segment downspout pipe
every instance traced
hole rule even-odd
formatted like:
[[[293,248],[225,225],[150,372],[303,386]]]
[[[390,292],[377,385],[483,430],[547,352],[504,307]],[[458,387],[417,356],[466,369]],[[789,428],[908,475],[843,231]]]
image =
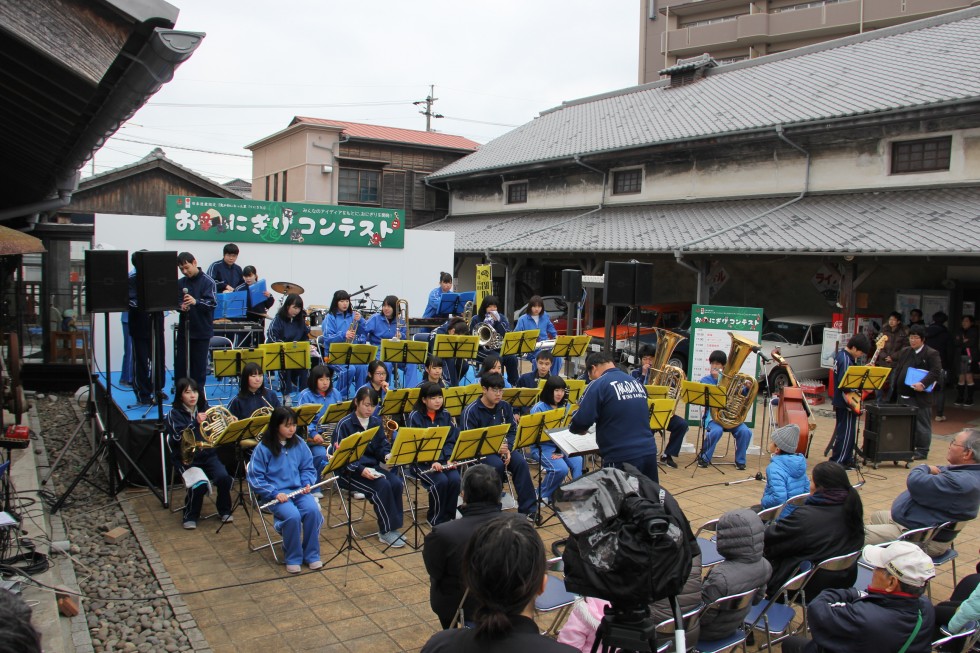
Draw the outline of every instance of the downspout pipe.
[[[15,207],[0,210],[0,222],[19,217],[54,211],[64,207],[70,203],[73,193],[77,190],[80,178],[80,172],[77,171],[57,184],[57,197],[47,199]]]
[[[739,228],[773,213],[802,200],[808,194],[811,168],[811,156],[809,152],[797,144],[791,141],[785,136],[782,124],[776,126],[775,130],[778,138],[800,152],[805,156],[805,176],[802,190],[797,196],[773,208],[740,222],[708,235],[679,245],[674,251],[675,260],[679,263],[683,260],[685,248]]]
[[[583,162],[580,156],[576,154],[573,156],[573,160],[579,165],[602,176],[602,182],[600,198],[598,209],[604,208],[604,202],[607,178],[607,172],[596,168]]]

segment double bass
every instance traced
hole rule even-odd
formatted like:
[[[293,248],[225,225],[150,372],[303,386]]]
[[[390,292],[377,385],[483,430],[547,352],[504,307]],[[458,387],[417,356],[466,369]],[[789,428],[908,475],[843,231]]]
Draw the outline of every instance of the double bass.
[[[777,426],[781,427],[791,423],[796,424],[800,432],[800,437],[796,452],[808,456],[809,446],[812,435],[816,428],[816,422],[810,407],[791,367],[776,349],[771,355],[772,359],[785,368],[791,384],[779,390],[779,405],[777,413]]]

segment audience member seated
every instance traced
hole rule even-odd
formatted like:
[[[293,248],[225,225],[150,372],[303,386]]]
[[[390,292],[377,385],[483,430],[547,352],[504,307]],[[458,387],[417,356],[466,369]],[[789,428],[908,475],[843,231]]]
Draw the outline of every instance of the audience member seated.
[[[477,602],[473,628],[443,630],[433,635],[422,648],[422,653],[460,652],[477,653],[574,653],[576,649],[541,635],[533,619],[535,598],[543,593],[547,582],[545,548],[533,525],[521,515],[500,515],[480,525],[469,539],[464,551],[462,572],[466,588]]]
[[[766,509],[781,505],[790,498],[810,491],[810,484],[807,475],[807,462],[803,454],[796,453],[800,435],[799,427],[795,424],[788,424],[772,432],[769,450],[772,457],[766,468],[766,484],[759,508]],[[780,517],[787,517],[795,510],[796,506],[786,506],[780,513]]]
[[[718,520],[717,541],[718,552],[725,557],[722,562],[710,568],[704,580],[701,595],[702,601],[706,604],[723,597],[765,587],[772,573],[770,562],[763,558],[764,527],[758,515],[750,509],[739,509],[724,513]],[[732,634],[742,623],[750,608],[746,607],[743,611],[726,610],[722,612],[710,609],[703,614],[700,623],[700,638],[707,640],[718,639]]]
[[[774,592],[794,574],[800,564],[806,562],[816,564],[826,559],[854,552],[860,549],[864,544],[863,507],[859,493],[851,486],[846,471],[837,463],[826,461],[814,466],[812,473],[811,496],[789,516],[770,523],[765,532],[764,554],[773,566],[772,577],[767,588],[767,594],[771,599]],[[850,587],[856,579],[857,570],[856,565],[850,569],[841,571],[822,570],[809,581],[806,594],[811,598],[824,589]]]
[[[967,623],[976,620],[980,620],[980,564],[977,564],[977,573],[971,574],[961,579],[955,588],[949,600],[941,602],[935,606],[936,620],[933,638],[938,639],[943,636],[939,631],[939,627],[945,627],[949,633],[955,634],[963,630]]]
[[[892,504],[891,511],[881,510],[873,514],[866,529],[866,541],[873,544],[896,540],[904,530],[928,527],[949,521],[958,522],[972,520],[977,516],[980,503],[980,430],[966,429],[956,435],[950,444],[947,453],[948,466],[919,465],[910,472],[906,482],[907,490],[898,496]],[[932,541],[925,551],[932,556],[942,555],[950,546],[949,541]]]
[[[906,653],[929,653],[932,649],[934,611],[931,602],[923,595],[928,582],[935,574],[932,561],[916,544],[908,542],[895,542],[884,545],[864,547],[863,558],[875,568],[867,591],[854,588],[824,590],[809,603],[808,618],[812,641],[796,635],[782,642],[783,653],[819,653],[824,652],[857,653],[902,651]]]
[[[464,593],[462,578],[462,561],[464,548],[471,535],[484,523],[500,515],[501,480],[495,469],[487,465],[479,464],[467,469],[462,480],[462,496],[464,503],[458,508],[463,517],[436,526],[424,537],[423,560],[430,579],[430,607],[438,617],[443,628],[450,627]],[[463,611],[465,620],[472,621],[477,603],[472,595],[467,598]]]
[[[21,597],[4,589],[0,589],[0,651],[7,651],[21,653],[42,653],[41,636],[31,623],[32,610]]]

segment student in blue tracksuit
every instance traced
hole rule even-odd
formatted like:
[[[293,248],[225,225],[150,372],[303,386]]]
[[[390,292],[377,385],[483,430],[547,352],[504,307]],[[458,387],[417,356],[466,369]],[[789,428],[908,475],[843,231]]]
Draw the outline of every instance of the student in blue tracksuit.
[[[427,519],[432,526],[454,519],[461,485],[460,475],[457,469],[446,466],[455,446],[458,434],[458,429],[451,415],[443,408],[444,400],[441,386],[433,382],[424,382],[420,389],[419,398],[408,418],[407,427],[424,428],[448,426],[450,430],[440,455],[435,462],[416,466],[415,475],[427,489],[429,496]]]
[[[300,393],[297,405],[320,404],[322,407],[308,428],[307,441],[312,454],[318,477],[326,465],[327,459],[327,448],[334,425],[318,427],[319,422],[329,405],[343,401],[340,394],[332,385],[332,370],[326,365],[316,365],[311,371],[308,378],[307,387]]]
[[[461,380],[466,377],[470,370],[470,366],[466,359],[462,358],[456,358],[447,360],[443,368],[443,376],[446,380],[449,386],[454,386],[461,385]],[[458,316],[450,319],[445,323],[434,330],[436,334],[455,335],[470,335],[468,326],[463,318]],[[430,355],[434,350],[435,337],[430,342]]]
[[[264,299],[257,303],[253,303],[250,288],[254,284],[258,281],[257,269],[253,266],[249,265],[243,269],[243,282],[234,288],[235,291],[242,291],[246,292],[246,316],[243,320],[253,320],[259,315],[266,314],[273,305],[275,300],[271,293],[267,289],[264,293]]]
[[[378,347],[378,359],[381,359],[381,340],[406,340],[406,328],[404,324],[399,325],[397,310],[398,297],[390,294],[384,298],[380,312],[376,313],[369,318],[363,327],[367,339],[367,343]],[[393,364],[386,363],[390,377],[394,377]],[[404,365],[399,365],[399,376],[404,376]]]
[[[539,334],[537,339],[539,343],[548,340],[554,340],[558,337],[556,329],[544,307],[543,298],[539,295],[534,295],[528,301],[526,313],[519,318],[515,327],[514,331],[538,330]],[[551,347],[544,349],[539,349],[527,354],[527,359],[534,362],[538,354],[543,351],[551,352]],[[561,359],[553,359],[553,369],[550,374],[559,375],[562,364]]]
[[[205,442],[200,429],[200,423],[204,416],[197,408],[199,397],[197,384],[193,379],[181,378],[176,383],[176,390],[173,405],[165,420],[165,427],[174,465],[178,473],[184,473],[185,467],[181,458],[181,444],[183,431],[192,428],[196,442]],[[230,492],[233,480],[218,457],[215,447],[204,447],[195,452],[193,458],[187,467],[199,467],[214,485],[217,491],[215,503],[222,522],[232,522]],[[182,517],[184,529],[195,529],[199,518],[204,496],[209,488],[205,483],[188,489]]]
[[[746,453],[752,437],[752,431],[743,423],[737,425],[731,429],[724,428],[712,418],[711,409],[707,409],[707,414],[705,418],[705,435],[704,448],[698,455],[697,463],[699,467],[705,468],[709,466],[716,446],[725,431],[729,431],[736,441],[735,457],[736,469],[742,470],[746,469]],[[715,350],[709,355],[710,373],[699,380],[701,383],[717,385],[720,378],[720,374],[727,362],[727,354],[720,350]]]
[[[484,358],[477,373],[478,380],[484,376],[492,374],[503,375],[503,365],[501,357],[495,353],[491,353]],[[513,387],[504,377],[504,389]]]
[[[582,475],[583,459],[579,456],[565,456],[552,441],[548,440],[537,446],[530,446],[530,456],[538,461],[546,475],[538,487],[542,500],[549,501],[553,493],[571,471],[574,480]],[[540,393],[538,403],[531,408],[530,413],[534,414],[567,407],[567,386],[563,378],[553,375],[547,379]]]
[[[339,422],[334,433],[334,444],[339,444],[348,436],[377,427],[377,431],[360,459],[348,465],[338,478],[338,483],[342,488],[361,493],[368,497],[374,506],[379,528],[379,540],[393,548],[402,548],[406,541],[399,531],[403,524],[402,494],[404,485],[400,476],[393,471],[380,467],[390,452],[390,445],[385,436],[380,418],[374,415],[378,402],[378,395],[369,387],[362,387],[356,392],[349,414]]]
[[[177,337],[174,355],[174,378],[192,378],[197,382],[201,396],[200,405],[204,409],[207,405],[205,384],[207,377],[209,341],[213,335],[213,315],[216,304],[215,293],[215,282],[198,267],[194,256],[188,252],[181,252],[178,256],[178,266],[185,276],[180,279],[177,286],[180,305]]]
[[[212,263],[206,272],[215,282],[217,292],[232,292],[243,283],[243,269],[235,263],[240,253],[237,245],[230,243],[223,246],[223,258]]]
[[[318,481],[310,450],[297,434],[296,413],[286,407],[278,407],[272,414],[267,428],[253,452],[247,473],[248,484],[257,494],[260,502],[277,501],[271,508],[275,518],[274,527],[281,534],[287,572],[299,573],[303,562],[312,570],[321,568],[319,533],[324,519],[316,499],[310,495],[312,485]],[[291,498],[286,496],[296,491],[300,492]]]
[[[651,480],[658,481],[657,452],[656,443],[649,425],[649,414],[646,389],[643,384],[617,368],[609,355],[601,352],[593,352],[586,358],[586,371],[590,380],[579,401],[579,407],[568,426],[571,433],[584,434],[592,424],[596,425],[596,439],[604,466],[622,468],[623,464],[628,463],[634,466]]]
[[[325,350],[329,350],[329,345],[333,343],[365,344],[367,338],[362,328],[365,322],[359,312],[351,310],[350,294],[343,290],[337,290],[334,294],[322,327]],[[343,365],[341,361],[337,362],[331,361],[331,366],[335,371],[335,384],[345,399],[350,396],[350,385],[353,384],[355,389],[360,387],[367,381],[367,365]]]
[[[490,326],[497,334],[502,342],[503,337],[511,330],[508,320],[498,309],[500,302],[496,296],[488,295],[482,300],[478,313],[474,315],[469,326],[471,333],[476,334],[477,329],[482,323]],[[507,372],[507,378],[511,385],[516,384],[519,374],[518,356],[514,355],[509,355],[502,358],[503,365]],[[499,354],[499,349],[489,349],[481,346],[478,351],[477,360],[481,361],[490,354]]]
[[[265,386],[265,376],[257,363],[248,363],[243,368],[240,377],[240,385],[239,392],[228,403],[227,408],[238,420],[247,419],[258,409],[267,407],[273,409],[280,405],[280,401],[277,395],[270,389]]]
[[[670,434],[665,449],[660,457],[660,461],[675,470],[678,466],[674,460],[680,453],[684,439],[689,429],[687,420],[673,413],[666,426],[666,430]],[[655,348],[645,344],[640,349],[641,365],[631,370],[631,375],[640,382],[645,384],[650,374],[650,370],[655,358]]]
[[[859,357],[866,354],[870,355],[872,348],[870,341],[865,334],[858,334],[853,336],[848,340],[847,345],[836,353],[834,361],[834,371],[835,391],[831,400],[835,415],[835,429],[832,437],[833,447],[830,459],[846,468],[854,464],[853,456],[858,415],[848,403],[846,395],[847,391],[840,388],[840,384],[844,379],[847,369],[856,363]]]
[[[310,328],[307,324],[303,301],[300,295],[294,294],[288,294],[285,299],[279,311],[268,328],[267,335],[267,342],[271,343],[286,342],[296,342],[309,343]],[[291,405],[291,396],[295,388],[300,388],[306,385],[308,374],[308,369],[279,370],[280,388],[286,406]]]
[[[451,292],[453,283],[451,274],[444,272],[440,272],[439,279],[439,286],[430,292],[427,299],[427,303],[422,316],[424,318],[447,318],[448,314],[439,312],[442,295]]]
[[[498,453],[492,454],[482,458],[480,462],[494,468],[500,476],[503,486],[506,482],[505,470],[510,471],[516,492],[519,512],[533,519],[536,512],[536,495],[525,458],[519,451],[512,451],[517,430],[512,407],[508,402],[502,400],[505,379],[499,374],[481,375],[480,382],[483,392],[482,396],[465,407],[461,416],[461,430],[466,430],[506,424],[510,427]]]

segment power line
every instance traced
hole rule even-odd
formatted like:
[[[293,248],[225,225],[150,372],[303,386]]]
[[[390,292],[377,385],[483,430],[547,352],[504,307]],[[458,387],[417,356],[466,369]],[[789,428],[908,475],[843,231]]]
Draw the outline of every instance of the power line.
[[[462,122],[480,124],[513,128],[520,126],[520,125],[509,124],[484,121],[469,119],[458,118],[450,116],[441,116],[449,120],[453,120]]]
[[[399,101],[359,102],[345,103],[319,104],[275,104],[249,105],[237,103],[233,104],[215,103],[181,103],[159,102],[147,102],[149,106],[180,108],[207,108],[230,109],[284,109],[307,108],[342,108],[349,107],[406,105],[412,103],[408,99]]]
[[[125,138],[116,136],[113,140],[121,141],[167,148],[181,150],[210,154],[243,158],[251,158],[251,155],[238,154],[187,147],[170,144]]]

